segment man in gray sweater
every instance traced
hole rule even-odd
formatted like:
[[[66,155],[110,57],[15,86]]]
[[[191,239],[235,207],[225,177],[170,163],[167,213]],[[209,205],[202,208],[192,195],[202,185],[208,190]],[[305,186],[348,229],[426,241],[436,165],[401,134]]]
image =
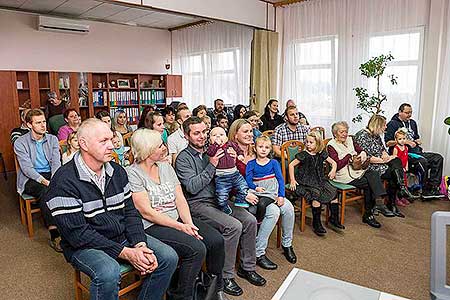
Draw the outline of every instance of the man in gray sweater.
[[[223,271],[224,287],[224,292],[237,297],[244,292],[234,280],[234,270],[237,248],[240,241],[241,260],[237,275],[260,287],[265,284],[266,280],[256,272],[256,258],[255,249],[257,225],[255,217],[245,209],[241,207],[234,207],[232,215],[228,215],[219,209],[215,195],[214,177],[219,159],[224,155],[223,150],[219,149],[214,157],[209,157],[204,150],[208,129],[199,117],[191,117],[182,123],[185,135],[189,142],[189,146],[180,152],[175,162],[175,169],[180,181],[189,204],[192,215],[209,224],[223,234],[225,247],[225,262]],[[235,157],[237,153],[232,153]]]
[[[27,125],[31,131],[16,139],[14,146],[14,151],[20,168],[17,173],[17,190],[19,194],[26,194],[34,197],[39,200],[41,212],[44,218],[45,224],[50,233],[49,245],[58,252],[62,252],[60,245],[60,236],[54,222],[49,210],[45,202],[41,200],[47,191],[51,178],[61,165],[59,146],[56,136],[46,133],[47,128],[44,112],[39,109],[32,109],[26,114],[25,119]]]

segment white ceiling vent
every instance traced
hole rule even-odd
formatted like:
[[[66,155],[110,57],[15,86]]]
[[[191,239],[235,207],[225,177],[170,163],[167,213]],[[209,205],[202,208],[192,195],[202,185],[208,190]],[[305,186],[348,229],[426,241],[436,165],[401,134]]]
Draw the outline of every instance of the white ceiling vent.
[[[81,34],[85,34],[89,33],[89,25],[82,23],[82,22],[70,19],[57,18],[44,16],[39,16],[38,25],[38,31],[48,31],[66,33]]]

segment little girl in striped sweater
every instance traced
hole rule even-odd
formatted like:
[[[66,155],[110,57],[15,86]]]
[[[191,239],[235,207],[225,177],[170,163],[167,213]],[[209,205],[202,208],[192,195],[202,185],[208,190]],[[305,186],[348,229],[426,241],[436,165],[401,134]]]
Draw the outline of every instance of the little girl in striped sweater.
[[[285,192],[285,185],[279,162],[268,157],[272,150],[272,144],[270,138],[266,136],[259,136],[255,142],[256,158],[248,162],[246,168],[246,180],[248,185],[252,192],[258,196],[259,200],[255,207],[251,207],[249,210],[255,214],[258,222],[261,222],[265,214],[267,206],[272,203],[276,203],[281,206],[284,202]]]

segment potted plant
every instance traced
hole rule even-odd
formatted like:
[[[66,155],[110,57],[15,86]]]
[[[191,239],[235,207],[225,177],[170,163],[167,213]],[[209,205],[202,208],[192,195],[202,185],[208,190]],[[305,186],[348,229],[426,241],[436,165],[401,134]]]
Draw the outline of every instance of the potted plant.
[[[384,73],[386,67],[388,63],[394,59],[394,58],[390,53],[386,55],[383,54],[379,56],[375,57],[364,63],[360,65],[359,69],[360,69],[362,75],[368,79],[372,78],[376,80],[376,93],[371,95],[370,96],[367,89],[363,87],[358,87],[354,88],[355,93],[357,98],[358,98],[357,107],[370,115],[379,114],[383,112],[381,108],[382,103],[387,100],[386,95],[380,91],[380,81]],[[397,84],[397,77],[393,75],[388,75],[391,84],[393,85]],[[351,119],[354,123],[362,121],[362,113]]]

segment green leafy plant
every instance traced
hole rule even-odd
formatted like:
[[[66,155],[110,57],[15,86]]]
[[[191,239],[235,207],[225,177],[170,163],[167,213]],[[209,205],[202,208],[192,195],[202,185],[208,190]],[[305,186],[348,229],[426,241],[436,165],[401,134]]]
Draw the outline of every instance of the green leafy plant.
[[[361,72],[361,75],[366,77],[369,79],[376,79],[376,93],[370,95],[367,89],[363,87],[358,87],[354,88],[355,93],[357,98],[358,98],[357,107],[370,115],[379,114],[383,113],[381,106],[384,101],[387,101],[386,95],[380,91],[380,81],[383,75],[388,63],[395,58],[390,54],[384,55],[384,54],[377,57],[374,57],[365,63],[361,64],[359,68]],[[397,82],[397,77],[393,75],[388,75],[391,84],[396,86]],[[362,121],[362,114],[360,114],[355,117],[352,120],[354,123]]]
[[[450,126],[450,116],[448,117],[444,120],[444,122],[445,124]],[[449,136],[450,134],[450,127],[448,130]]]

